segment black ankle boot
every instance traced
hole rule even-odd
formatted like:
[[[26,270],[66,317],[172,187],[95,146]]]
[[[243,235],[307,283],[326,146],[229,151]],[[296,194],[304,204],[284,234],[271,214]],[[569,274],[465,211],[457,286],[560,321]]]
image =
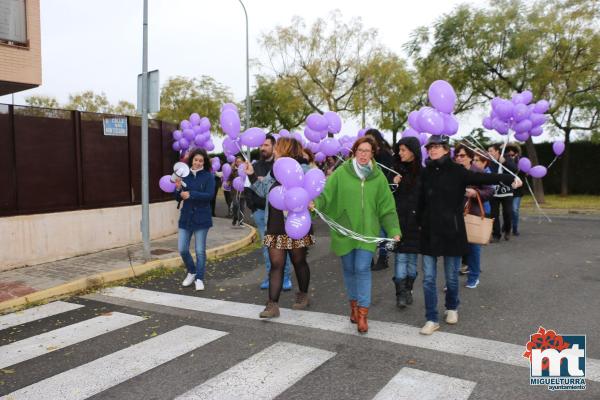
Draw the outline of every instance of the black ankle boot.
[[[398,308],[405,308],[407,305],[407,296],[406,283],[406,279],[398,280],[395,278],[391,279],[394,281],[396,292],[396,304]]]
[[[413,286],[415,279],[416,278],[412,278],[408,277],[405,281],[406,281],[406,286],[405,284],[406,292],[406,303],[409,305],[413,303],[413,298],[412,294]]]

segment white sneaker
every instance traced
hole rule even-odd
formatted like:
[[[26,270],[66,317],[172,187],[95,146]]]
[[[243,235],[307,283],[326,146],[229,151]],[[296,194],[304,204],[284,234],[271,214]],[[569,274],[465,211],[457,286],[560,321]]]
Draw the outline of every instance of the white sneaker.
[[[427,321],[426,323],[420,331],[420,334],[425,335],[430,335],[439,329],[439,323],[438,323],[431,321]]]
[[[188,273],[185,279],[183,280],[182,285],[182,286],[187,287],[191,285],[194,282],[195,278],[195,274]]]
[[[446,310],[445,313],[446,317],[445,321],[449,324],[456,324],[458,321],[458,314],[457,310]]]
[[[201,291],[204,290],[204,285],[202,280],[196,279],[195,282],[195,288],[197,291]]]

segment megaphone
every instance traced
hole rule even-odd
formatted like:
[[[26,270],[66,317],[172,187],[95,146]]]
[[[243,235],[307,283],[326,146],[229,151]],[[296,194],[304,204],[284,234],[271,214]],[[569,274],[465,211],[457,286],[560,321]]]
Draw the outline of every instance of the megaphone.
[[[186,177],[190,174],[190,169],[188,165],[186,163],[182,162],[178,162],[174,164],[173,169],[174,172],[171,177],[171,180],[174,184],[178,179]],[[182,180],[182,186],[187,187],[187,185]]]

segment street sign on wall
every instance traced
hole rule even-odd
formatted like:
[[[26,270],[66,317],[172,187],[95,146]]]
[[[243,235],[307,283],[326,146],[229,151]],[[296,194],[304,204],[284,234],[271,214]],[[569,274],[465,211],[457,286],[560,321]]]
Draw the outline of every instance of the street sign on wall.
[[[110,118],[104,118],[103,120],[104,136],[127,136],[128,129],[127,122],[127,117],[112,117]]]

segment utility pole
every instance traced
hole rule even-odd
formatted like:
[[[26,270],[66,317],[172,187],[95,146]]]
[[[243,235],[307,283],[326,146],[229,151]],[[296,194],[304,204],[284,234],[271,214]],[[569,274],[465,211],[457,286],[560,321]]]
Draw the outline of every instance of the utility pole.
[[[143,0],[143,44],[142,77],[142,115],[141,138],[141,170],[142,174],[141,185],[142,211],[141,227],[143,243],[143,256],[145,261],[150,261],[150,240],[149,217],[149,190],[148,133],[148,0]]]

